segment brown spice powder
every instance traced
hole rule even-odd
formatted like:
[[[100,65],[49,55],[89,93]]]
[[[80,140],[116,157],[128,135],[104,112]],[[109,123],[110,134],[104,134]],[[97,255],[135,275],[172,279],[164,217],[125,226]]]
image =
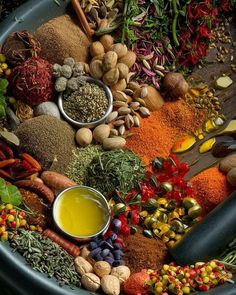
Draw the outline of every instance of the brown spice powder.
[[[68,15],[64,15],[53,19],[45,23],[37,29],[35,36],[41,44],[41,56],[53,64],[56,63],[62,64],[64,59],[67,57],[72,57],[78,62],[87,62],[89,54],[89,47],[91,43],[85,34],[79,26],[79,22],[73,19]]]
[[[143,269],[147,269],[160,270],[167,261],[167,256],[168,250],[164,243],[160,240],[157,240],[153,238],[151,239],[144,236],[140,233],[135,234],[130,236],[124,241],[126,245],[124,249],[124,254],[125,254],[124,258],[126,265],[130,268],[132,273],[138,272]]]
[[[19,126],[15,134],[19,137],[20,143],[20,147],[19,145],[20,152],[27,152],[40,162],[44,170],[52,170],[60,173],[64,173],[72,157],[72,150],[76,147],[74,139],[75,132],[71,126],[67,123],[52,116],[46,115],[35,117],[26,121]]]

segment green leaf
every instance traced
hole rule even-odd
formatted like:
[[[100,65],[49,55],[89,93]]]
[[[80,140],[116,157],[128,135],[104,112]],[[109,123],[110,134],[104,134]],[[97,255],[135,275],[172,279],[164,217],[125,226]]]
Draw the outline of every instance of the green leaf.
[[[7,88],[9,83],[8,82],[6,79],[0,78],[0,92],[6,93],[5,92]]]
[[[6,115],[6,113],[4,105],[0,104],[0,119],[4,118]]]
[[[1,202],[5,203],[9,203],[13,205],[14,206],[19,206],[22,202],[22,197],[17,187],[13,185],[6,185],[6,183],[4,179],[0,178],[0,198]]]

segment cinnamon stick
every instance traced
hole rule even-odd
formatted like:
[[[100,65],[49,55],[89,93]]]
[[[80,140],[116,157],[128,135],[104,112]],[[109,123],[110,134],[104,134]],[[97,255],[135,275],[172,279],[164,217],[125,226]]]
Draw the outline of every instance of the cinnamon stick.
[[[87,36],[91,38],[94,33],[94,30],[90,28],[89,24],[85,15],[81,7],[80,2],[79,0],[72,0],[72,4],[75,11],[78,17],[85,32]]]

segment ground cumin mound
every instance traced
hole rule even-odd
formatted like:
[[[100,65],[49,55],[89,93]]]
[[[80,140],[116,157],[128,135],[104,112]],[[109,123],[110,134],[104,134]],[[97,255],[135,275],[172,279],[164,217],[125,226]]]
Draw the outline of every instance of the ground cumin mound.
[[[160,240],[156,239],[151,239],[144,236],[140,232],[129,236],[125,241],[124,255],[125,253],[124,259],[126,264],[130,269],[133,274],[140,271],[143,269],[151,269],[159,271],[162,268],[163,264],[167,263],[167,256],[168,250],[164,243]]]
[[[74,58],[77,62],[87,62],[89,52],[88,49],[90,45],[90,41],[80,27],[79,22],[73,19],[68,15],[64,15],[53,19],[45,23],[38,28],[35,35],[41,44],[41,56],[53,64],[56,63],[62,64],[64,59],[69,56]]]
[[[26,152],[33,156],[41,163],[43,169],[47,170],[51,169],[60,173],[64,173],[70,160],[72,156],[72,150],[76,147],[74,140],[75,132],[71,126],[66,122],[58,119],[52,116],[46,115],[38,116],[26,121],[19,126],[16,132],[16,134],[20,140],[20,144],[19,148],[20,152]]]
[[[197,109],[188,105],[182,100],[178,100],[174,102],[168,102],[163,105],[160,110],[151,113],[150,117],[146,118],[141,121],[141,126],[138,128],[133,128],[129,131],[134,135],[127,139],[127,144],[126,146],[141,157],[144,163],[148,165],[156,156],[167,157],[170,153],[171,149],[176,140],[183,134],[196,130],[202,125],[205,120],[205,115],[204,111],[200,111]]]
[[[192,178],[191,183],[193,187],[194,193],[194,197],[199,203],[202,206],[204,215],[208,213],[212,210],[219,204],[223,202],[230,194],[233,190],[227,181],[226,176],[219,171],[218,167],[214,167],[207,169]]]

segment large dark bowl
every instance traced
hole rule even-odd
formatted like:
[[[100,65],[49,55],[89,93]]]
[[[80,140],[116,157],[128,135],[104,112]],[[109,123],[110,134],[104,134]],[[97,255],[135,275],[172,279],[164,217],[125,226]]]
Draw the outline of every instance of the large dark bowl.
[[[7,242],[0,242],[0,278],[4,280],[15,290],[17,295],[73,295],[77,294],[84,295],[96,294],[85,290],[76,288],[72,290],[68,287],[59,287],[55,279],[48,279],[47,276],[35,271],[29,266],[26,263],[24,259],[20,254],[12,252]],[[0,45],[11,32],[22,30],[28,30],[32,32],[44,22],[52,18],[63,14],[66,10],[69,0],[57,0],[62,5],[58,6],[53,0],[31,0],[19,8],[8,17],[9,18],[0,24]],[[211,295],[236,295],[236,286],[234,285],[226,284],[224,285],[213,289],[207,292],[196,293],[194,294]],[[0,295],[7,295],[2,293],[0,288]]]

